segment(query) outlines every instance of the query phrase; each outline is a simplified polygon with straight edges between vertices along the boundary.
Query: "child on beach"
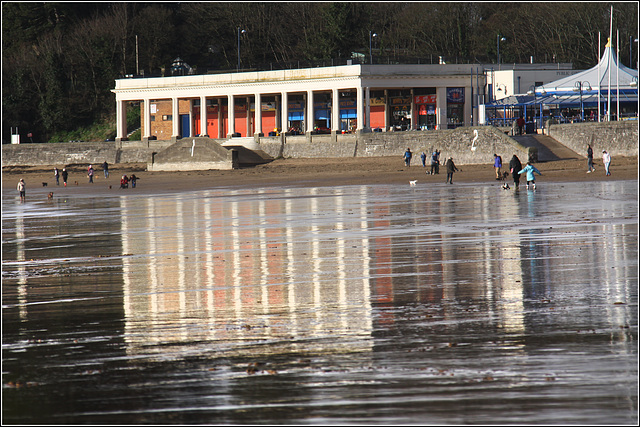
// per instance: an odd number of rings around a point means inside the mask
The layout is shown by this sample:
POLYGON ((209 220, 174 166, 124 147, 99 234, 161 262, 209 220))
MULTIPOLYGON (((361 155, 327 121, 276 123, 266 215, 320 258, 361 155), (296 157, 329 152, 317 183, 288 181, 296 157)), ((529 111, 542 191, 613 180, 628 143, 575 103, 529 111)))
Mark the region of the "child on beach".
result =
POLYGON ((535 173, 539 174, 537 175, 542 175, 540 171, 536 168, 529 162, 528 162, 526 166, 519 173, 519 174, 526 173, 526 177, 527 181, 526 188, 529 189, 529 183, 532 183, 532 187, 535 191, 536 188, 534 172, 535 173))

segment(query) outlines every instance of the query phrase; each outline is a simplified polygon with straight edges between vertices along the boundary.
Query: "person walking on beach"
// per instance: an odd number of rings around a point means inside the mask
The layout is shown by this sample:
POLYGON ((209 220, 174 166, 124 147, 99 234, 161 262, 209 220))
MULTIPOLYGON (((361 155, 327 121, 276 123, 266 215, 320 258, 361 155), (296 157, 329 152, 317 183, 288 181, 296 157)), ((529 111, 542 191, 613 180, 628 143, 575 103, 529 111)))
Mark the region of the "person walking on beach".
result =
POLYGON ((130 183, 131 181, 132 188, 136 188, 136 183, 138 178, 135 174, 131 174, 129 178, 130 183))
POLYGON ((605 168, 606 176, 610 176, 611 174, 609 168, 610 168, 611 158, 610 154, 605 150, 603 150, 603 157, 602 155, 603 163, 605 168))
POLYGON ((407 148, 406 153, 405 151, 403 158, 404 156, 405 164, 406 166, 410 166, 412 155, 410 148, 407 148))
POLYGON ((94 171, 92 167, 92 165, 89 165, 88 171, 89 183, 93 183, 93 179, 94 171))
POLYGON ((439 155, 440 153, 436 149, 431 155, 431 170, 430 172, 433 176, 433 174, 438 174, 439 170, 438 171, 439 165, 439 155))
POLYGON ((17 186, 17 191, 18 191, 20 195, 20 199, 23 203, 25 201, 26 185, 24 181, 25 180, 21 178, 17 186))
POLYGON ((496 174, 496 180, 500 180, 501 178, 501 174, 502 160, 500 155, 494 154, 494 167, 496 174))
POLYGON ((447 177, 447 181, 445 182, 452 184, 452 180, 454 171, 458 171, 458 170, 453 161, 452 157, 450 157, 447 161, 446 165, 447 177))
POLYGON ((531 182, 532 186, 532 189, 535 190, 536 188, 534 172, 535 173, 539 174, 537 175, 542 175, 538 169, 533 166, 530 162, 528 162, 524 169, 522 169, 519 173, 519 174, 526 173, 526 177, 527 181, 526 188, 529 189, 529 185, 531 182))
POLYGON ((510 172, 513 178, 515 189, 519 189, 520 176, 520 172, 522 169, 522 165, 518 157, 514 154, 509 164, 510 172))
POLYGON ((105 161, 102 165, 102 166, 104 173, 105 178, 108 178, 109 176, 108 163, 105 161))
POLYGON ((59 179, 60 175, 59 171, 57 167, 55 167, 54 170, 54 174, 56 181, 56 185, 59 185, 59 179))
POLYGON ((66 188, 67 185, 68 171, 67 173, 66 168, 63 168, 62 173, 63 183, 66 188))
POLYGON ((595 171, 595 168, 593 162, 593 151, 591 146, 589 145, 588 144, 587 155, 588 165, 588 169, 587 173, 592 173, 590 172, 595 171))
POLYGON ((424 151, 421 154, 421 160, 423 167, 426 167, 426 157, 427 157, 424 151))

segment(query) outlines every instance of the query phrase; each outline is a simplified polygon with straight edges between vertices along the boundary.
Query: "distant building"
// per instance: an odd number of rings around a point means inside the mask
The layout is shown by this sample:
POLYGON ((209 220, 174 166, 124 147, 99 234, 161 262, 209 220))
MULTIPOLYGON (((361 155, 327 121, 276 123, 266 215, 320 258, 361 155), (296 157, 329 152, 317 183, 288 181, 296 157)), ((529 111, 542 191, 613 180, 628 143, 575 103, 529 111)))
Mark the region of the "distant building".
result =
MULTIPOLYGON (((495 72, 494 96, 479 106, 479 123, 509 126, 522 115, 538 129, 542 128, 546 120, 554 120, 558 122, 607 121, 638 117, 638 90, 637 86, 638 72, 619 63, 610 42, 608 42, 598 64, 587 70, 578 71, 570 70, 558 70, 556 78, 549 81, 537 77, 527 80, 524 75, 510 74, 504 71, 495 72), (512 78, 517 76, 518 86, 514 85, 516 81, 512 78)), ((552 76, 551 72, 547 70, 545 77, 552 76)))
MULTIPOLYGON (((502 63, 501 71, 493 72, 492 66, 455 64, 352 65, 314 68, 198 75, 176 75, 166 77, 117 79, 115 85, 117 112, 117 140, 126 140, 126 108, 129 103, 140 102, 143 139, 160 139, 167 140, 200 135, 213 138, 248 137, 271 135, 283 131, 297 134, 421 130, 447 129, 478 124, 478 106, 494 98, 496 76, 500 73, 519 73, 517 79, 525 75, 522 84, 528 84, 531 75, 538 78, 536 73, 544 73, 544 80, 549 81, 560 72, 571 73, 570 64, 562 64, 562 70, 558 70, 559 64, 525 64, 521 70, 502 63)), ((504 85, 510 91, 510 85, 504 85)))

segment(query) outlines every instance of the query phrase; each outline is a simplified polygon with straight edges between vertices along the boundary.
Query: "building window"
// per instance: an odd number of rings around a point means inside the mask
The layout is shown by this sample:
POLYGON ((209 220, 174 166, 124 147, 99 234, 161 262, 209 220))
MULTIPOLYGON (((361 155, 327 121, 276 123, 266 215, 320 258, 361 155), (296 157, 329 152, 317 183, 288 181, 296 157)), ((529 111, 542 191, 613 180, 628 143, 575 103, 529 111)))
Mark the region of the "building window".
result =
POLYGON ((172 121, 172 115, 163 115, 162 118, 163 121, 172 121))

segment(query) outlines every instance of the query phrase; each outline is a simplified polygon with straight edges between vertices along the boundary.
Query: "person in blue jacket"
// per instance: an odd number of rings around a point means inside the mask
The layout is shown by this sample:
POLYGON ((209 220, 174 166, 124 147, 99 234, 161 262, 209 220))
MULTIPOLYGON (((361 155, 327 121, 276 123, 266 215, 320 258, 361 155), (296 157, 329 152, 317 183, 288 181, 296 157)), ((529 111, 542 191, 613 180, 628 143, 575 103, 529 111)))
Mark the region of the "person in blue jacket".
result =
POLYGON ((407 150, 404 154, 405 165, 408 166, 410 166, 411 159, 412 157, 412 153, 409 147, 407 150))
POLYGON ((528 162, 526 166, 519 173, 519 174, 526 173, 526 177, 527 181, 526 188, 529 189, 529 183, 533 183, 532 184, 534 191, 536 188, 534 172, 535 173, 539 174, 537 175, 542 175, 540 171, 536 168, 529 162, 528 162))

